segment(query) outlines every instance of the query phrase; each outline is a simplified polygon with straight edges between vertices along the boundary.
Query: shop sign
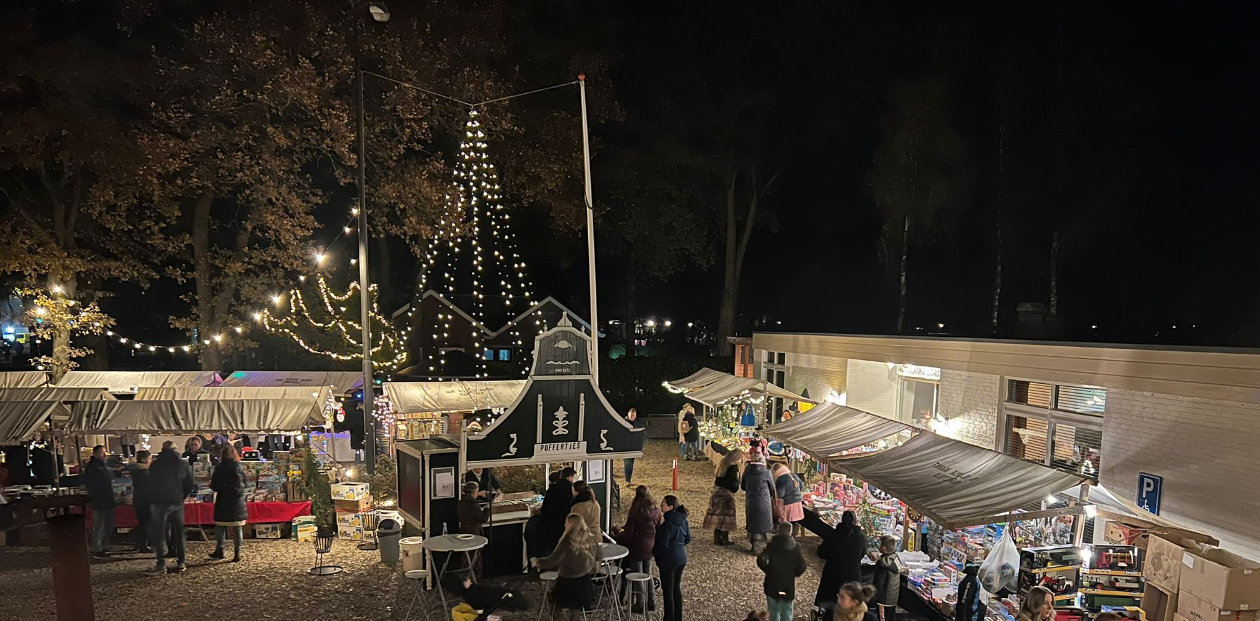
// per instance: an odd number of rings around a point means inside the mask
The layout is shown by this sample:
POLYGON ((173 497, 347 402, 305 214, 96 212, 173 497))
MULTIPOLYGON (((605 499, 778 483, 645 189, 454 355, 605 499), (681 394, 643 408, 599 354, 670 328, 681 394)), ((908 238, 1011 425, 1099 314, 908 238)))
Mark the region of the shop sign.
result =
POLYGON ((1160 512, 1160 506, 1162 494, 1162 478, 1163 477, 1139 472, 1138 476, 1137 499, 1137 505, 1157 516, 1160 512))
POLYGON ((904 378, 935 381, 941 380, 941 369, 936 367, 922 366, 910 364, 900 364, 898 367, 898 375, 904 378))
POLYGON ((547 455, 556 455, 574 453, 586 454, 586 442, 583 441, 579 442, 561 442, 555 443, 535 444, 534 456, 547 455))

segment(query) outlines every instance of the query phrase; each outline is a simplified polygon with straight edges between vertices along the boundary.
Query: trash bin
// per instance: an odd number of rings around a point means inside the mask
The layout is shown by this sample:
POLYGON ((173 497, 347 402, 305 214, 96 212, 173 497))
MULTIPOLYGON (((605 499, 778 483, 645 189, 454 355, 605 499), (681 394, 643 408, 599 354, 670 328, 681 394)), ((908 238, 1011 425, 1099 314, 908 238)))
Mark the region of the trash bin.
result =
POLYGON ((423 537, 405 537, 400 540, 400 544, 403 568, 404 571, 419 570, 424 569, 423 537))
POLYGON ((382 563, 396 564, 399 559, 400 550, 399 543, 401 538, 402 528, 398 521, 388 518, 380 521, 376 530, 379 549, 382 563))

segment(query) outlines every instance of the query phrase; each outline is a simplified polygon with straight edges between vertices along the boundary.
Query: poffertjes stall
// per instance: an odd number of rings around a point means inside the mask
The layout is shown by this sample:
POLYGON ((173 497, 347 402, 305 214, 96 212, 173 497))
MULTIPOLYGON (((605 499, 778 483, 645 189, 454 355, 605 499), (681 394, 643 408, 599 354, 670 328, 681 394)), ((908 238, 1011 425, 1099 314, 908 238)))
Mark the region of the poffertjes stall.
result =
MULTIPOLYGON (((536 337, 532 370, 523 388, 502 414, 480 430, 461 429, 459 434, 398 443, 399 504, 403 513, 419 519, 406 521, 429 539, 457 529, 454 507, 464 475, 475 468, 499 470, 523 466, 571 463, 584 477, 601 506, 602 529, 609 530, 612 460, 641 457, 645 430, 631 426, 608 402, 591 376, 591 338, 564 319, 554 328, 536 337)), ((489 541, 482 553, 483 576, 524 572, 527 563, 524 541, 524 528, 541 499, 533 494, 508 494, 493 503, 490 520, 483 529, 489 541)))

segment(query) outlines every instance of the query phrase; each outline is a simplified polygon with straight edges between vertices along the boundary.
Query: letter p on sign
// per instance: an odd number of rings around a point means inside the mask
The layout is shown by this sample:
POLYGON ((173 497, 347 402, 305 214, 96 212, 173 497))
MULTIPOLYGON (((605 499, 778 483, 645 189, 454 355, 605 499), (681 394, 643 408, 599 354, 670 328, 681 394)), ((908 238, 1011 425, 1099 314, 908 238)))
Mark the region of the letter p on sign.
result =
POLYGON ((1162 493, 1162 477, 1145 473, 1139 473, 1138 477, 1137 504, 1141 507, 1154 514, 1159 516, 1162 493))

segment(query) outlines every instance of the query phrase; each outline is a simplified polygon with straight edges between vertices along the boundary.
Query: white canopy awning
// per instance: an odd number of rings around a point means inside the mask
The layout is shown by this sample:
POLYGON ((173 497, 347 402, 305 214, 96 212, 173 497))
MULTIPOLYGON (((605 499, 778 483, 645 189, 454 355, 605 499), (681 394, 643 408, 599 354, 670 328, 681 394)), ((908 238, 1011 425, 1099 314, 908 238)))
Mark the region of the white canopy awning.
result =
POLYGON ((30 440, 48 418, 54 415, 69 415, 68 409, 60 401, 0 401, 0 445, 18 443, 30 440))
POLYGON ((792 445, 820 459, 894 435, 915 427, 904 423, 845 406, 828 402, 797 415, 788 421, 765 428, 763 434, 792 445))
POLYGON ((813 403, 818 402, 786 390, 766 381, 740 377, 708 368, 704 368, 688 377, 665 384, 672 389, 683 393, 687 398, 709 406, 718 405, 739 397, 763 395, 793 401, 813 403))
POLYGON ((890 494, 946 528, 977 524, 989 518, 1001 520, 1000 516, 1040 501, 1050 494, 1066 490, 1083 482, 1085 477, 1061 471, 924 431, 897 447, 881 452, 830 459, 829 466, 834 470, 867 482, 890 494))
POLYGON ((486 408, 504 408, 510 406, 525 387, 526 380, 503 380, 499 381, 410 382, 384 382, 384 389, 394 409, 400 413, 430 413, 469 411, 486 408))
POLYGON ((186 388, 140 388, 136 393, 134 400, 225 400, 248 399, 315 399, 321 407, 327 400, 332 388, 325 386, 301 387, 258 387, 236 386, 216 386, 218 387, 186 388))
POLYGON ((102 388, 114 393, 133 393, 139 388, 158 387, 196 387, 213 386, 222 381, 219 375, 211 371, 70 371, 55 385, 60 388, 102 388))
POLYGON ((118 433, 125 432, 172 433, 233 431, 238 432, 272 432, 297 431, 308 425, 322 425, 324 421, 313 398, 299 399, 174 400, 146 401, 79 402, 75 404, 67 431, 81 433, 118 433))
POLYGON ((331 386, 336 393, 342 393, 362 386, 362 372, 326 371, 237 371, 228 376, 221 384, 226 387, 238 386, 249 387, 306 387, 331 386))
POLYGON ((54 401, 63 402, 109 400, 115 400, 114 395, 102 388, 75 388, 42 387, 38 388, 0 388, 0 401, 54 401))
POLYGON ((48 384, 48 375, 42 371, 11 371, 7 372, 0 372, 0 388, 28 388, 44 386, 48 384))

